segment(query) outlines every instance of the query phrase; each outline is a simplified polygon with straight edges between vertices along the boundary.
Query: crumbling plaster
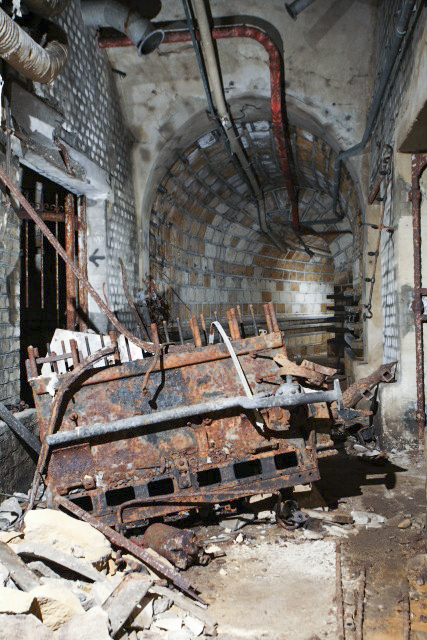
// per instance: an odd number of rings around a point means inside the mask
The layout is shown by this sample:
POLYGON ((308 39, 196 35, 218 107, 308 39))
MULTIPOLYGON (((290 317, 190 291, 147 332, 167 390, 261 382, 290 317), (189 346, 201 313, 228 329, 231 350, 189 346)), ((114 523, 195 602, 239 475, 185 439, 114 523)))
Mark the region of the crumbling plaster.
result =
MULTIPOLYGON (((362 137, 372 90, 372 61, 377 3, 364 1, 342 2, 327 0, 314 4, 293 23, 279 0, 267 3, 238 1, 231 4, 220 0, 211 3, 213 16, 243 14, 260 17, 274 25, 279 31, 284 43, 287 100, 289 113, 296 109, 316 119, 326 138, 333 140, 336 149, 344 149, 353 145, 362 137)), ((148 270, 148 232, 151 202, 147 198, 147 185, 160 151, 171 145, 171 141, 180 130, 191 131, 192 119, 206 110, 207 106, 192 46, 188 44, 165 44, 147 58, 138 58, 135 48, 108 49, 108 53, 112 66, 126 73, 126 77, 117 80, 126 120, 136 140, 133 158, 140 247, 140 273, 142 277, 148 270)), ((240 39, 218 42, 224 85, 227 97, 231 101, 247 96, 269 97, 270 83, 266 51, 257 43, 240 39)), ((158 20, 183 19, 181 3, 165 0, 158 20)), ((365 175, 361 176, 363 157, 357 157, 349 163, 355 170, 355 176, 363 180, 365 175)), ((213 125, 206 117, 205 131, 213 125)))

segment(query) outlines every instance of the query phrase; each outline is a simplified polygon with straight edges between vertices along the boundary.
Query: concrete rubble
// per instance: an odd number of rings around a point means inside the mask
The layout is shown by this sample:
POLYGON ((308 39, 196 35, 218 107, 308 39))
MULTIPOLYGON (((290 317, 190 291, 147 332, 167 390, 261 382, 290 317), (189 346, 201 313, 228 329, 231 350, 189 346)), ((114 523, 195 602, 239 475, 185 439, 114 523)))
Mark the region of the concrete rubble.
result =
MULTIPOLYGON (((186 596, 164 586, 164 581, 139 562, 136 571, 129 569, 132 559, 131 555, 119 556, 105 536, 90 525, 56 510, 39 508, 24 515, 22 530, 3 532, 0 553, 0 616, 3 621, 0 631, 0 638, 21 638, 67 640, 107 640, 111 638, 139 640, 152 637, 168 639, 182 638, 188 640, 216 634, 216 626, 203 609, 186 596), (4 565, 11 558, 15 560, 15 565, 4 565)), ((4 512, 17 506, 9 499, 3 504, 4 512)))

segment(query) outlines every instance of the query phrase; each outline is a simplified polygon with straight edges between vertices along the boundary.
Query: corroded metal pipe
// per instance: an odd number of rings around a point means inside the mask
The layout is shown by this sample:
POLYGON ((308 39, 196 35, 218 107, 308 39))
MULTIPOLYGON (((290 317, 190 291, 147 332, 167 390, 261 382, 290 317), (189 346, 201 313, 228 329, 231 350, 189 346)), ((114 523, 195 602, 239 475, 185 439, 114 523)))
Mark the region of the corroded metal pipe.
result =
POLYGON ((0 56, 17 71, 27 78, 45 84, 52 83, 61 72, 67 61, 68 55, 68 45, 55 40, 48 43, 44 48, 39 45, 13 20, 0 8, 0 56))

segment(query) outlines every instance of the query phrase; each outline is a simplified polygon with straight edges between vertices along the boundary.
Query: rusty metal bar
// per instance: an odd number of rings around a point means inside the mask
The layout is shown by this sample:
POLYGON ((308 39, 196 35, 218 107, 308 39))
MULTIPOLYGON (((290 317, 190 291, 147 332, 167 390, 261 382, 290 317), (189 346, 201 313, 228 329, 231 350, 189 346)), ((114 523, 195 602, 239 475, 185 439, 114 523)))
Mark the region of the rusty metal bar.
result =
MULTIPOLYGON (((75 226, 74 203, 74 195, 70 193, 65 196, 65 245, 66 251, 69 261, 75 262, 75 226)), ((75 275, 67 262, 66 271, 66 304, 67 330, 75 331, 76 323, 77 292, 75 275)))
POLYGON ((167 342, 169 343, 170 341, 168 329, 167 323, 164 319, 162 322, 162 323, 165 336, 167 342))
POLYGON ((232 308, 227 311, 227 317, 229 325, 231 338, 235 341, 241 339, 240 329, 237 321, 236 312, 234 308, 232 308))
POLYGON ((28 345, 28 353, 30 362, 30 366, 32 375, 32 377, 38 377, 38 370, 36 360, 36 355, 34 347, 30 345, 29 347, 28 345))
POLYGON ((270 309, 269 304, 264 304, 263 306, 266 319, 268 333, 273 333, 273 324, 272 319, 270 315, 270 309))
POLYGON ((181 345, 184 345, 184 341, 182 331, 180 320, 180 319, 178 316, 176 319, 179 336, 181 345))
POLYGON ((243 318, 241 309, 240 305, 237 305, 237 314, 240 330, 241 335, 243 338, 246 337, 245 334, 243 318))
POLYGON ((253 324, 254 328, 254 335, 257 336, 258 336, 258 330, 256 321, 255 316, 253 304, 250 304, 249 306, 253 324))
POLYGON ((279 332, 280 328, 278 324, 274 303, 271 300, 268 304, 270 317, 272 321, 273 328, 273 332, 279 332))
MULTIPOLYGON (((208 346, 199 351, 168 353, 164 355, 161 362, 155 363, 152 372, 180 368, 185 366, 192 365, 224 359, 230 357, 227 347, 222 343, 216 343, 208 346)), ((121 368, 114 367, 101 371, 94 372, 90 378, 81 382, 81 386, 85 386, 102 383, 143 374, 151 364, 151 359, 138 360, 139 368, 136 372, 134 368, 128 370, 124 364, 121 368)), ((283 339, 281 333, 248 338, 239 343, 233 344, 236 356, 241 356, 251 354, 255 354, 259 351, 283 347, 283 339)), ((40 380, 39 387, 37 393, 45 393, 44 381, 40 380)))
POLYGON ((51 361, 53 365, 54 372, 57 373, 59 372, 58 366, 56 360, 52 360, 52 356, 56 356, 57 355, 52 352, 51 351, 50 345, 48 342, 46 345, 47 352, 49 359, 49 361, 51 361))
POLYGON ((53 498, 57 505, 63 508, 74 515, 78 518, 88 523, 104 535, 115 545, 126 550, 173 583, 178 588, 188 594, 193 598, 205 604, 201 598, 199 598, 191 584, 182 576, 172 568, 168 566, 161 560, 150 553, 139 545, 115 531, 66 498, 57 495, 53 498))
MULTIPOLYGON (((58 252, 80 282, 88 291, 99 307, 117 330, 145 351, 152 352, 153 348, 152 344, 140 340, 124 327, 108 307, 74 262, 69 259, 66 252, 52 233, 34 209, 13 182, 2 167, 0 167, 0 180, 5 184, 34 221, 57 252, 58 252)), ((163 345, 159 345, 160 350, 163 345)))
MULTIPOLYGON (((60 298, 59 275, 59 256, 57 251, 55 251, 55 290, 56 312, 56 316, 57 324, 59 327, 60 315, 60 298)), ((55 224, 55 236, 58 240, 59 232, 59 227, 57 221, 55 224)))
POLYGON ((200 314, 200 318, 203 332, 205 340, 205 345, 209 344, 208 343, 207 332, 206 328, 206 324, 205 319, 203 314, 200 314))
POLYGON ((25 307, 29 309, 29 226, 28 221, 24 221, 25 245, 25 307))
POLYGON ((153 343, 155 346, 157 348, 159 344, 159 339, 158 328, 156 323, 151 323, 150 328, 151 326, 151 332, 153 343))
MULTIPOLYGON (((51 414, 47 430, 47 434, 53 434, 57 423, 63 400, 72 385, 77 381, 81 374, 87 371, 99 360, 105 356, 110 355, 115 351, 112 345, 99 350, 94 354, 89 356, 63 378, 53 401, 51 414)), ((33 508, 38 488, 49 454, 49 444, 45 438, 42 446, 29 496, 27 511, 33 508)))
POLYGON ((190 319, 190 326, 192 331, 195 344, 196 348, 199 348, 203 346, 202 343, 200 331, 198 323, 197 318, 196 316, 192 316, 190 319))
POLYGON ((414 313, 416 356, 416 372, 417 404, 416 419, 418 427, 419 447, 424 449, 424 435, 426 418, 425 407, 425 384, 424 361, 423 328, 422 316, 423 314, 422 288, 421 219, 421 197, 420 182, 421 176, 427 165, 427 154, 414 154, 412 157, 412 188, 411 192, 412 208, 413 236, 414 268, 414 299, 412 305, 412 309, 414 313))
POLYGON ((70 346, 72 357, 73 363, 73 367, 77 367, 79 363, 79 357, 77 343, 75 339, 70 339, 70 346))
POLYGON ((172 422, 194 416, 209 414, 237 408, 250 411, 274 407, 290 407, 299 406, 321 402, 333 402, 338 400, 340 394, 339 381, 335 380, 334 390, 328 391, 319 391, 308 394, 289 391, 274 395, 258 394, 250 398, 246 396, 225 397, 208 402, 176 407, 174 408, 112 421, 108 423, 100 423, 87 427, 80 427, 74 430, 66 431, 61 430, 54 434, 47 435, 45 441, 50 446, 55 446, 72 443, 115 433, 126 432, 145 427, 166 422, 172 422))
POLYGON ((41 309, 44 309, 44 283, 45 279, 44 268, 44 237, 42 233, 40 233, 40 290, 40 305, 41 309))
MULTIPOLYGON (((85 278, 87 279, 87 262, 88 258, 87 253, 87 201, 86 196, 81 196, 78 201, 78 232, 77 236, 78 242, 78 264, 81 271, 85 278)), ((80 331, 87 331, 87 326, 86 319, 88 316, 88 293, 86 288, 79 286, 78 291, 79 311, 81 312, 79 315, 79 327, 80 331)))
MULTIPOLYGON (((54 213, 56 212, 45 210, 41 210, 43 211, 38 210, 38 214, 40 215, 41 219, 45 221, 56 222, 65 222, 65 214, 62 212, 54 213)), ((19 209, 16 213, 17 217, 23 221, 32 219, 24 209, 19 209)))

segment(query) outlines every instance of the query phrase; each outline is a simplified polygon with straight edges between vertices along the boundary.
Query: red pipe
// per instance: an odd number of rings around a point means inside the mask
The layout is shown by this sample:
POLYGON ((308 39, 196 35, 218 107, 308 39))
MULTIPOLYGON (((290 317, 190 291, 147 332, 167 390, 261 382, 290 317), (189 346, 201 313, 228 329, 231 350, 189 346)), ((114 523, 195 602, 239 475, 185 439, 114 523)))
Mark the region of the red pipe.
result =
MULTIPOLYGON (((244 37, 254 39, 264 47, 268 54, 269 58, 271 93, 271 107, 273 131, 285 181, 286 188, 290 199, 292 211, 292 221, 294 229, 298 231, 299 225, 298 201, 291 170, 292 156, 288 127, 285 120, 286 112, 284 89, 284 66, 280 50, 270 37, 263 31, 257 27, 240 25, 241 26, 221 26, 212 28, 212 38, 217 39, 225 39, 237 37, 244 37)), ((104 48, 134 46, 131 40, 124 36, 99 37, 98 46, 104 48)), ((187 29, 166 31, 163 43, 191 42, 191 34, 187 29)), ((199 40, 199 32, 196 36, 199 40)))

